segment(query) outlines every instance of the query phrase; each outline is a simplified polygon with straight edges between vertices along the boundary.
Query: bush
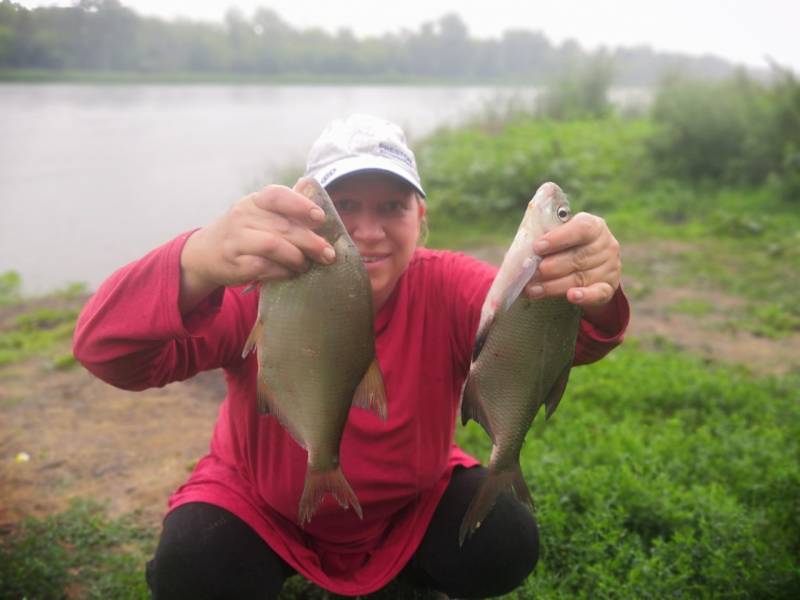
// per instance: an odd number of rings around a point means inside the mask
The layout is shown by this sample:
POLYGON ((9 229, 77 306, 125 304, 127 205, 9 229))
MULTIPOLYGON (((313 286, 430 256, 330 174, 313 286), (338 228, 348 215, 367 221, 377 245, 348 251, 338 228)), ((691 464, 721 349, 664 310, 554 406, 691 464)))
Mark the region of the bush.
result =
POLYGON ((21 276, 15 271, 8 271, 0 274, 0 306, 8 304, 13 304, 17 302, 21 299, 21 276))
POLYGON ((673 78, 663 83, 653 104, 652 117, 659 127, 647 145, 659 175, 684 179, 697 183, 759 185, 774 177, 785 196, 795 198, 800 182, 796 167, 800 162, 797 145, 800 134, 800 85, 791 73, 775 68, 772 84, 761 84, 742 74, 731 80, 720 82, 702 82, 673 78))
POLYGON ((613 80, 614 70, 613 63, 608 57, 601 54, 583 64, 569 71, 567 75, 552 83, 538 100, 536 114, 541 117, 558 120, 574 120, 600 118, 610 115, 613 109, 608 97, 608 91, 613 80))
POLYGON ((487 131, 478 125, 452 130, 444 130, 427 139, 416 152, 426 188, 435 232, 437 219, 464 221, 487 218, 508 217, 518 222, 526 205, 539 185, 547 181, 557 182, 574 201, 576 210, 596 210, 620 204, 640 178, 637 171, 643 158, 643 143, 651 130, 648 123, 640 121, 629 122, 613 119, 556 123, 517 115, 499 131, 487 131))

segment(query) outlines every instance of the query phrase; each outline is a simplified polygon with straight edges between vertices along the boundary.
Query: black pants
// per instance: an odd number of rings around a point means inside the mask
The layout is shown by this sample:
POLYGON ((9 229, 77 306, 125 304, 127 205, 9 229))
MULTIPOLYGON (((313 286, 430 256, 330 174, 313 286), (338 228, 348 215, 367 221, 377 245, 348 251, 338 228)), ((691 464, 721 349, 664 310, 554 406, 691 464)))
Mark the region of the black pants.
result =
MULTIPOLYGON (((481 598, 507 593, 517 587, 534 568, 538 559, 538 530, 533 514, 509 494, 501 495, 492 511, 472 537, 460 548, 458 544, 458 531, 470 500, 487 473, 483 466, 467 469, 457 468, 418 549, 401 575, 415 586, 434 589, 457 598, 481 598)), ((286 579, 295 573, 250 527, 231 513, 210 504, 192 503, 180 507, 167 516, 154 560, 147 564, 147 581, 155 599, 264 599, 276 597, 286 579)))

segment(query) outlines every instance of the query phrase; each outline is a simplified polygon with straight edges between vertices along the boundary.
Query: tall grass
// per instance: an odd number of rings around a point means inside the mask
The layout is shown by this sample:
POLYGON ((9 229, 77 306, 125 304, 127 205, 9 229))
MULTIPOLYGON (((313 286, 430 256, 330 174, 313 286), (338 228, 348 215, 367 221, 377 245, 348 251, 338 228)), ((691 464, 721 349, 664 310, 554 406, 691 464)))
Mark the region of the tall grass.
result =
POLYGON ((652 115, 658 126, 656 133, 648 142, 648 146, 661 174, 678 177, 694 183, 703 182, 713 184, 761 184, 771 180, 785 199, 800 203, 800 83, 791 72, 775 66, 772 83, 766 84, 754 81, 743 74, 728 81, 716 82, 699 82, 675 78, 666 80, 656 98, 652 115))

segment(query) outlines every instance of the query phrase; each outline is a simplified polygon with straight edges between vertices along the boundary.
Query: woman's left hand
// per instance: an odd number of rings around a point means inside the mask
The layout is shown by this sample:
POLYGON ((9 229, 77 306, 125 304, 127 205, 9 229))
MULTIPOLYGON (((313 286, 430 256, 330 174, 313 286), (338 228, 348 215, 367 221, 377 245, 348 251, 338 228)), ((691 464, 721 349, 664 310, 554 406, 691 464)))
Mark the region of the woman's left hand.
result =
POLYGON ((535 275, 525 289, 525 293, 532 298, 565 296, 571 302, 582 307, 589 313, 598 311, 611 300, 620 283, 621 269, 620 245, 603 219, 588 213, 582 212, 577 214, 568 222, 542 236, 534 245, 534 251, 543 258, 535 275))

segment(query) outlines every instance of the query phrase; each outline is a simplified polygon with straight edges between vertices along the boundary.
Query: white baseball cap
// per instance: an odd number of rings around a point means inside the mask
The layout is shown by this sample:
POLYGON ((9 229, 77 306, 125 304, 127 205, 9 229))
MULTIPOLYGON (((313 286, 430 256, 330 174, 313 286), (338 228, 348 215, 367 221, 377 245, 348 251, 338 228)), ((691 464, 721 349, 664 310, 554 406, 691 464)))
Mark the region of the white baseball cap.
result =
POLYGON ((391 173, 409 183, 424 197, 425 193, 421 185, 414 154, 407 144, 405 136, 401 128, 390 121, 366 114, 354 114, 342 119, 337 119, 328 124, 309 150, 305 175, 313 177, 324 187, 345 176, 356 172, 376 170, 391 173))

